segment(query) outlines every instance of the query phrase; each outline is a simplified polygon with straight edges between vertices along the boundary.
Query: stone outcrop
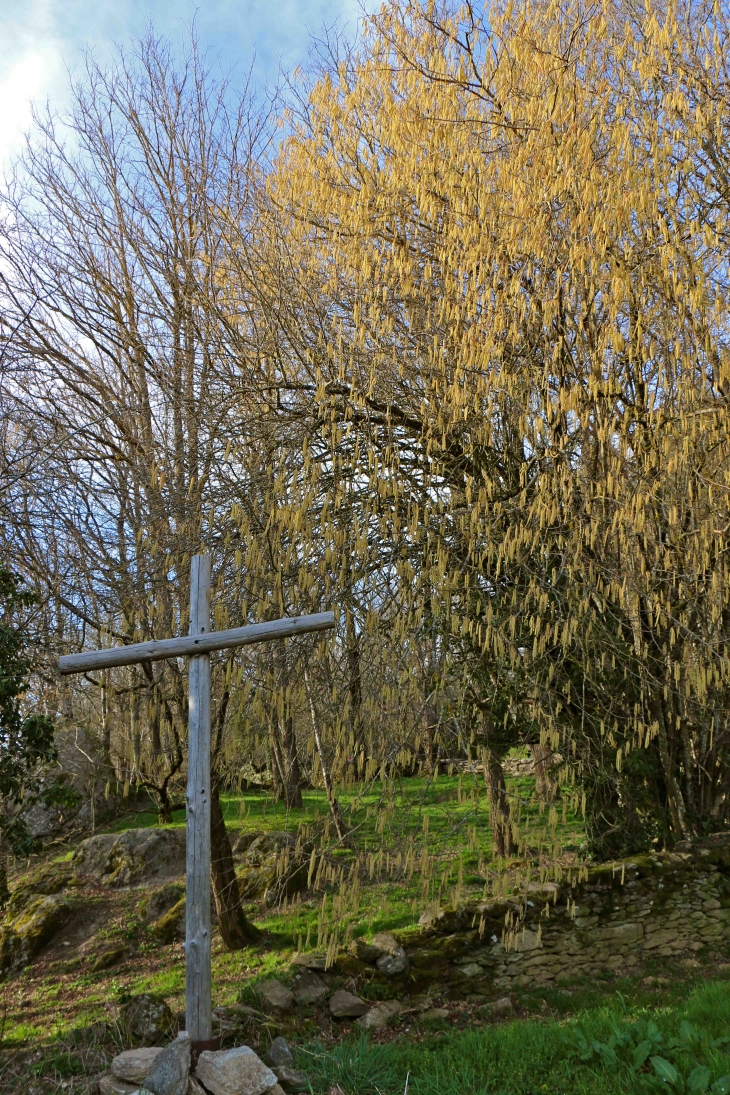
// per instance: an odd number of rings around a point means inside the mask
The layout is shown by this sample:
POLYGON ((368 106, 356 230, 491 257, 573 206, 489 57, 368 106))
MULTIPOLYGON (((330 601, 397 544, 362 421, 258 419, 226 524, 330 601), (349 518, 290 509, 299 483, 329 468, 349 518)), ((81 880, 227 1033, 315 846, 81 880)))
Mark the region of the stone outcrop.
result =
POLYGON ((238 876, 239 886, 242 897, 248 900, 263 898, 266 905, 273 906, 305 889, 308 881, 310 849, 304 847, 293 833, 282 831, 259 834, 251 841, 246 840, 242 848, 243 837, 236 843, 236 854, 243 852, 243 870, 238 876))
POLYGON ((166 944, 184 941, 186 929, 186 900, 184 896, 157 920, 150 925, 150 931, 159 942, 166 944))
POLYGON ((153 890, 140 902, 139 909, 142 918, 148 925, 157 921, 173 908, 185 895, 185 885, 181 882, 171 882, 153 890))
POLYGON ((60 929, 66 926, 73 914, 73 908, 69 901, 58 895, 29 895, 19 909, 17 902, 14 909, 15 917, 11 911, 0 929, 0 976, 24 968, 51 941, 60 929))
POLYGON ((119 834, 100 834, 82 841, 74 853, 72 866, 80 880, 112 887, 127 887, 147 885, 153 882, 179 877, 185 870, 185 831, 160 828, 147 829, 132 829, 119 834))

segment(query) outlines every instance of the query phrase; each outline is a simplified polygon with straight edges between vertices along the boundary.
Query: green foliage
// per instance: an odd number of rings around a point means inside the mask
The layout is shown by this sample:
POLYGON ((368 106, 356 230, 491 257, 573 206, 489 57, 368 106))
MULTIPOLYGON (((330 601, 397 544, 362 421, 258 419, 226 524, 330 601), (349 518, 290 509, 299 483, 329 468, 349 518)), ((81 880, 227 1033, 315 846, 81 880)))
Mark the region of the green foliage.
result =
POLYGON ((19 613, 35 604, 38 599, 34 593, 21 588, 21 580, 0 564, 0 832, 3 841, 17 854, 28 854, 35 846, 18 811, 21 802, 41 801, 47 805, 66 805, 75 797, 71 790, 55 783, 43 785, 39 775, 39 765, 53 761, 56 755, 53 739, 53 726, 47 718, 34 714, 24 717, 21 712, 21 699, 26 689, 31 662, 25 652, 26 636, 23 626, 17 622, 19 613))
POLYGON ((608 1069, 618 1069, 627 1074, 631 1089, 651 1093, 669 1090, 680 1095, 728 1095, 730 1091, 730 1074, 724 1074, 711 1083, 712 1073, 706 1062, 711 1058, 714 1051, 725 1051, 730 1044, 730 1034, 714 1038, 707 1030, 699 1030, 686 1019, 682 1021, 677 1036, 666 1035, 653 1019, 642 1019, 630 1024, 613 1024, 612 1033, 606 1041, 590 1037, 579 1023, 566 1038, 566 1042, 584 1063, 598 1063, 608 1069))

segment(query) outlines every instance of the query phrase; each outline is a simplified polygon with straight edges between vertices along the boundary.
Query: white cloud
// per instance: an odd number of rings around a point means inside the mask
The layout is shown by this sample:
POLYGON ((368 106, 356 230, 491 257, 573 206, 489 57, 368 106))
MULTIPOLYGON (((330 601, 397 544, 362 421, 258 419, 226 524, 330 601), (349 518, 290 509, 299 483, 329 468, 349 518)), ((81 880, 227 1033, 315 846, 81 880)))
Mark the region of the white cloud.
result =
MULTIPOLYGON (((42 106, 48 98, 55 109, 62 110, 67 102, 67 70, 77 66, 84 47, 91 47, 101 60, 115 44, 124 44, 130 36, 143 34, 150 21, 158 32, 179 41, 194 20, 202 43, 220 56, 225 70, 233 62, 240 62, 240 71, 246 72, 255 50, 257 74, 275 79, 279 61, 288 70, 306 58, 310 34, 319 34, 323 25, 338 21, 354 34, 360 8, 358 0, 205 0, 63 0, 0 0, 0 169, 21 148, 23 135, 31 120, 30 100, 42 106)), ((367 9, 377 8, 379 0, 366 0, 367 9)))

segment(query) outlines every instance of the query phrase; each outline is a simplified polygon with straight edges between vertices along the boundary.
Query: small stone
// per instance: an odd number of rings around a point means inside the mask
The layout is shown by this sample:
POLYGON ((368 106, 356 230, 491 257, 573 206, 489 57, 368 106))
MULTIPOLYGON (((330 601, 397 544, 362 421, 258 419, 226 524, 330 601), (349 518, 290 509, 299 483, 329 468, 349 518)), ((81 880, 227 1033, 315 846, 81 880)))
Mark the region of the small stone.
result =
POLYGON ((204 1088, 194 1076, 188 1076, 188 1083, 186 1095, 207 1095, 204 1088))
POLYGON ((440 1020, 447 1019, 449 1015, 449 1011, 447 1009, 434 1007, 428 1009, 422 1013, 421 1018, 428 1021, 435 1020, 440 1020))
POLYGON ((249 1047, 243 1046, 234 1049, 223 1051, 203 1051, 200 1055, 194 1077, 214 1095, 262 1095, 278 1082, 274 1074, 249 1047))
POLYGON ((307 1078, 302 1072, 287 1065, 282 1065, 274 1068, 273 1070, 279 1082, 286 1092, 306 1092, 310 1090, 310 1086, 307 1078))
POLYGON ((133 1049, 122 1052, 113 1059, 110 1065, 111 1072, 119 1079, 138 1086, 152 1070, 159 1055, 165 1051, 159 1047, 144 1047, 137 1049, 133 1049))
POLYGON ((313 953, 311 954, 297 954, 292 960, 292 964, 298 966, 302 966, 308 969, 322 972, 327 969, 326 955, 322 954, 313 953))
POLYGON ((286 1093, 279 1083, 266 1090, 265 1095, 286 1095, 286 1093))
POLYGON ((295 975, 292 986, 293 996, 297 1004, 303 1006, 315 1003, 327 995, 328 990, 323 980, 314 972, 306 970, 295 975))
POLYGON ((377 950, 381 954, 395 954, 399 948, 398 943, 393 933, 383 932, 374 934, 372 941, 372 948, 377 950))
POLYGON ((405 971, 408 966, 408 959, 405 951, 402 947, 397 946, 394 952, 383 954, 376 962, 376 966, 380 972, 389 977, 396 976, 405 971))
POLYGON ((480 1010, 487 1010, 496 1014, 512 1012, 513 1010, 513 1005, 511 999, 508 997, 504 997, 484 1005, 480 1010))
POLYGON ((383 951, 381 948, 368 944, 362 939, 356 939, 351 944, 349 949, 354 956, 362 962, 372 964, 382 955, 383 951))
POLYGON ((357 1020, 359 1026, 365 1030, 381 1030, 387 1027, 401 1011, 401 1006, 399 1002, 395 1000, 377 1002, 366 1014, 357 1020))
POLYGON ((98 1078, 98 1090, 101 1095, 130 1095, 139 1091, 139 1083, 131 1083, 120 1079, 111 1072, 107 1072, 98 1078))
POLYGON ((469 979, 481 976, 484 972, 481 966, 476 963, 468 963, 457 968, 464 977, 469 979))
POLYGON ((332 995, 329 1001, 329 1008, 330 1012, 334 1018, 356 1018, 365 1014, 371 1007, 358 997, 344 990, 339 990, 332 995))
POLYGON ((336 1084, 331 1086, 328 1090, 327 1095, 346 1095, 345 1091, 338 1085, 336 1084))
POLYGON ((271 1066, 277 1067, 294 1065, 294 1058, 286 1039, 280 1036, 273 1040, 269 1049, 267 1056, 268 1061, 271 1066))
POLYGON ((144 1087, 155 1095, 186 1095, 187 1085, 191 1062, 191 1044, 188 1034, 179 1037, 163 1050, 157 1058, 151 1071, 144 1081, 144 1087))
POLYGON ((257 990, 261 998, 264 1008, 269 1011, 284 1012, 289 1010, 293 1007, 295 998, 292 991, 275 978, 257 985, 257 990))

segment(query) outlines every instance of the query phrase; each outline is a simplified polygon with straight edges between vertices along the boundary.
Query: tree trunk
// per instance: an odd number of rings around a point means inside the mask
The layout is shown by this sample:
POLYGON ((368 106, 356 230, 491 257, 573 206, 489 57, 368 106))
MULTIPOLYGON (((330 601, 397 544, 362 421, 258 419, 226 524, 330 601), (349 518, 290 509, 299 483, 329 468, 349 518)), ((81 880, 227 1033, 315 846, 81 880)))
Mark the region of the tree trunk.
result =
POLYGON ((544 803, 550 803, 554 801, 556 792, 556 785, 550 776, 550 763, 552 756, 552 750, 550 744, 538 742, 531 747, 532 756, 534 763, 537 795, 539 800, 544 803))
POLYGON ((294 808, 301 809, 303 804, 301 788, 302 780, 297 750, 292 715, 286 710, 279 723, 280 729, 280 755, 283 771, 285 801, 288 808, 294 808))
POLYGON ((211 871, 215 904, 221 936, 228 951, 241 949, 260 937, 260 932, 247 918, 241 905, 240 892, 235 872, 230 839, 226 829, 220 800, 218 784, 214 781, 211 792, 211 871))
POLYGON ((425 702, 424 709, 425 722, 423 743, 425 771, 430 775, 433 771, 436 754, 436 741, 438 729, 438 716, 434 705, 430 699, 425 702))
POLYGON ((7 878, 7 855, 2 851, 0 851, 0 909, 3 909, 9 900, 10 895, 7 878))
POLYGON ((110 776, 116 774, 112 765, 111 756, 111 731, 109 713, 109 690, 107 672, 103 671, 101 679, 101 706, 102 728, 102 757, 104 765, 109 769, 110 776))
POLYGON ((314 736, 323 776, 324 783, 331 814, 339 840, 343 843, 347 834, 341 817, 339 804, 334 791, 323 748, 307 670, 305 669, 304 676, 306 689, 309 705, 311 722, 314 736))
POLYGON ((503 857, 509 857, 515 852, 503 768, 498 754, 492 749, 486 748, 483 754, 483 768, 489 804, 494 846, 494 854, 503 857))
POLYGON ((141 774, 141 740, 140 717, 140 700, 138 692, 135 690, 132 695, 131 704, 131 731, 133 758, 133 770, 135 779, 139 782, 141 774))
POLYGON ((162 825, 171 823, 173 819, 172 816, 172 808, 173 804, 170 798, 166 781, 160 786, 155 788, 158 798, 158 824, 162 825))
POLYGON ((348 609, 346 617, 347 651, 348 673, 348 685, 350 704, 350 712, 349 717, 352 742, 352 757, 357 757, 362 750, 363 744, 361 739, 362 729, 362 686, 360 666, 360 636, 356 633, 354 618, 352 612, 348 609))
POLYGON ((285 783, 278 739, 278 723, 276 719, 272 719, 269 726, 269 735, 271 759, 272 781, 272 787, 274 800, 278 802, 285 798, 285 783))

